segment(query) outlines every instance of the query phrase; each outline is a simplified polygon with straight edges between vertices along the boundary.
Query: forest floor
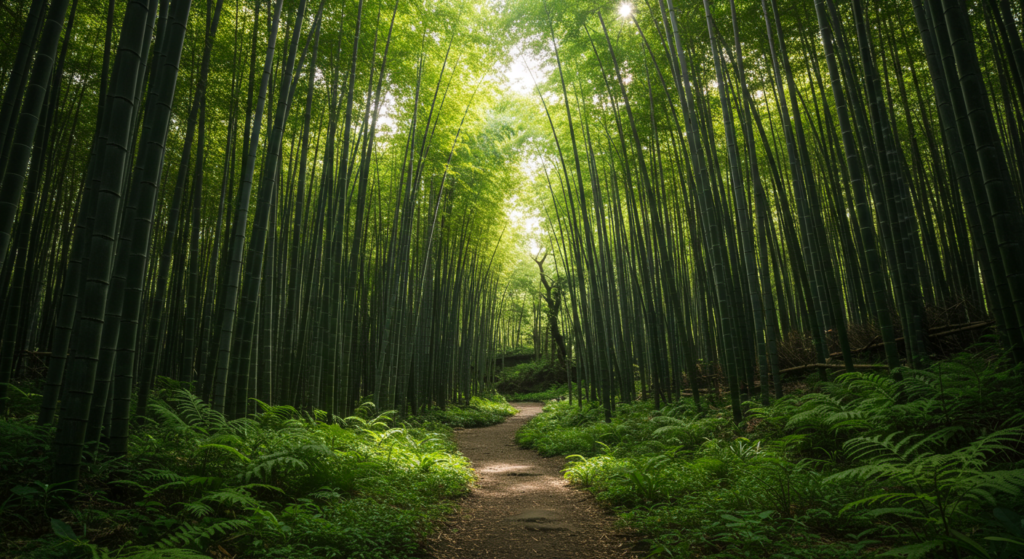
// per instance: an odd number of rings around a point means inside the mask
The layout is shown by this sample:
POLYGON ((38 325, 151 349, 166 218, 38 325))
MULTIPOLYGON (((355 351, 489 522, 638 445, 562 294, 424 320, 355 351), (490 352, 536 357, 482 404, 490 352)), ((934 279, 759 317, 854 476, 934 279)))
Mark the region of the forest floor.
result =
POLYGON ((561 474, 564 463, 563 457, 543 458, 536 451, 520 448, 514 441, 515 432, 542 410, 542 403, 515 403, 519 414, 498 425, 457 431, 455 437, 459 450, 471 460, 477 476, 477 485, 461 504, 461 513, 451 518, 427 547, 436 559, 462 559, 466 558, 515 559, 537 557, 553 559, 634 557, 633 547, 637 539, 634 534, 615 527, 615 516, 599 506, 588 492, 571 487, 561 474))

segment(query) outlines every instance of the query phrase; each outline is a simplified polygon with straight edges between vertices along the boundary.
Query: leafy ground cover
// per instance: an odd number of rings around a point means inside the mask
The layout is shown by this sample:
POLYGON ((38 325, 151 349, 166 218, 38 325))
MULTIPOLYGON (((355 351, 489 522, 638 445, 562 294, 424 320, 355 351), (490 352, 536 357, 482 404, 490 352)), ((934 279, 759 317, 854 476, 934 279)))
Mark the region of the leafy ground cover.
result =
POLYGON ((539 359, 518 364, 500 369, 496 374, 496 379, 495 387, 498 392, 505 395, 511 401, 538 401, 560 397, 564 397, 568 393, 565 387, 566 373, 555 360, 539 359))
POLYGON ((565 455, 571 459, 563 474, 570 480, 588 489, 619 514, 623 522, 647 535, 651 557, 968 557, 1007 558, 1024 556, 1024 517, 1022 443, 1021 374, 996 356, 980 353, 962 355, 924 370, 901 369, 902 380, 874 373, 852 372, 780 399, 768 408, 750 403, 746 422, 735 427, 725 410, 697 410, 689 399, 656 409, 648 402, 619 404, 611 422, 605 424, 600 406, 553 402, 517 434, 517 442, 547 455, 565 455))
POLYGON ((516 410, 499 398, 472 400, 470 407, 435 410, 415 421, 395 422, 392 412, 377 415, 365 404, 353 417, 328 419, 321 411, 312 416, 286 406, 262 406, 262 413, 230 422, 185 390, 171 390, 157 403, 153 421, 135 431, 127 458, 95 461, 86 468, 79 491, 69 492, 49 485, 51 427, 35 427, 33 415, 0 422, 0 496, 0 555, 7 557, 244 557, 249 558, 302 557, 397 558, 414 556, 433 522, 456 507, 452 499, 465 493, 473 475, 467 460, 455 450, 450 428, 499 422, 516 410))
POLYGON ((468 406, 449 405, 444 409, 434 408, 423 414, 411 418, 410 422, 429 427, 434 426, 438 427, 465 428, 482 427, 501 423, 505 418, 516 414, 517 410, 508 403, 505 398, 497 394, 487 396, 473 396, 468 406))
POLYGON ((525 402, 529 401, 540 402, 544 402, 557 399, 567 399, 569 391, 568 386, 564 384, 556 384, 540 392, 519 393, 513 393, 505 396, 508 401, 513 402, 525 402))

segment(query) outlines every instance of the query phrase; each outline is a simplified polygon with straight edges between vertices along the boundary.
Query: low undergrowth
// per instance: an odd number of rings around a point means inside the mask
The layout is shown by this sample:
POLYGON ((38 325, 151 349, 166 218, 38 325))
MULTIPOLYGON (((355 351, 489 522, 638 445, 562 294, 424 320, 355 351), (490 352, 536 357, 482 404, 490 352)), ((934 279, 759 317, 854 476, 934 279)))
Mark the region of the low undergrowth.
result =
POLYGON ((513 393, 506 396, 507 400, 511 402, 529 402, 527 401, 542 402, 558 399, 566 399, 569 394, 569 387, 565 384, 556 384, 540 392, 520 393, 513 393))
POLYGON ((652 557, 975 557, 1007 559, 1024 556, 1024 480, 1021 372, 990 356, 965 354, 922 370, 902 369, 903 381, 876 374, 846 373, 805 393, 790 394, 766 408, 750 403, 747 422, 735 427, 725 410, 697 410, 689 400, 654 409, 648 401, 617 405, 612 423, 604 423, 601 407, 554 402, 517 434, 517 442, 547 455, 567 455, 566 478, 590 491, 619 514, 623 522, 646 535, 652 557))
POLYGON ((436 425, 457 428, 464 428, 483 427, 501 423, 508 417, 516 414, 517 410, 512 406, 508 404, 505 398, 497 394, 482 397, 473 396, 469 404, 465 406, 450 404, 444 409, 434 408, 420 415, 410 418, 411 422, 420 425, 429 426, 436 425))
MULTIPOLYGON (((313 417, 286 406, 262 406, 262 414, 230 422, 185 390, 173 390, 155 404, 152 421, 134 432, 127 458, 95 461, 86 466, 79 491, 60 490, 44 483, 49 478, 51 427, 36 427, 31 419, 0 421, 0 496, 0 556, 31 558, 125 557, 366 558, 414 557, 432 522, 454 509, 453 498, 464 494, 473 475, 467 460, 459 454, 440 418, 420 425, 395 423, 390 412, 375 416, 370 405, 361 407, 353 417, 331 421, 321 412, 313 417)), ((499 402, 475 404, 479 412, 494 415, 499 402)))
POLYGON ((535 360, 500 369, 496 374, 495 383, 496 390, 502 394, 512 395, 510 401, 520 401, 537 400, 549 393, 555 393, 549 399, 565 394, 566 371, 555 361, 547 359, 535 360))

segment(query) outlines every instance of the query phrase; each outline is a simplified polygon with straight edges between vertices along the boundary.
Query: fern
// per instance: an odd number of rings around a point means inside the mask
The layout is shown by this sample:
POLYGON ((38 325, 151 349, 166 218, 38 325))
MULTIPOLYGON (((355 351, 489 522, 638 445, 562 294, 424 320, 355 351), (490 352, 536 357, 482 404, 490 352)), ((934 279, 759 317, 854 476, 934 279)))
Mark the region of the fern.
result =
POLYGON ((866 419, 865 415, 850 404, 844 403, 840 398, 826 394, 816 394, 807 395, 798 412, 791 416, 786 425, 786 430, 806 428, 822 429, 834 432, 844 427, 858 428, 866 419))
POLYGON ((192 425, 189 424, 187 420, 181 417, 168 403, 157 400, 151 410, 154 415, 157 422, 162 429, 169 430, 173 434, 180 437, 191 438, 197 434, 192 425))
POLYGON ((261 429, 260 423, 257 420, 250 417, 242 417, 227 422, 226 427, 226 431, 234 434, 241 438, 246 438, 258 433, 261 429))
POLYGON ((892 378, 873 372, 857 372, 855 371, 842 375, 841 383, 845 384, 847 389, 856 393, 868 393, 882 397, 890 401, 895 401, 893 393, 893 388, 896 383, 892 378))
POLYGON ((215 510, 210 505, 202 501, 195 502, 187 503, 183 506, 183 511, 193 518, 200 519, 213 514, 215 510))
POLYGON ((326 463, 335 460, 336 456, 332 450, 325 445, 318 443, 308 443, 296 447, 288 448, 272 453, 260 456, 253 462, 252 466, 242 473, 241 478, 246 483, 256 480, 268 483, 272 480, 274 473, 277 472, 279 477, 290 474, 322 469, 326 467, 326 463))
POLYGON ((200 524, 185 524, 175 533, 161 540, 157 546, 161 548, 184 547, 201 547, 210 540, 218 536, 223 536, 229 533, 245 530, 251 528, 251 523, 245 519, 228 519, 219 521, 207 526, 200 524))
POLYGON ((309 468, 308 464, 303 460, 294 456, 288 451, 283 451, 275 453, 261 456, 251 469, 249 469, 242 474, 242 479, 246 482, 250 482, 256 480, 269 483, 272 479, 274 472, 296 471, 303 471, 309 468))
POLYGON ((180 488, 186 486, 186 477, 179 474, 168 470, 147 469, 139 476, 142 483, 138 484, 133 484, 145 488, 145 497, 149 497, 170 488, 180 488), (146 482, 151 483, 157 483, 158 485, 146 487, 146 482))
POLYGON ((656 419, 659 417, 669 417, 675 419, 681 419, 688 416, 694 412, 693 405, 689 400, 681 400, 678 402, 664 407, 660 410, 656 410, 659 415, 657 415, 652 419, 656 419))
MULTIPOLYGON (((1024 428, 1005 429, 980 437, 966 446, 947 453, 942 452, 949 441, 961 432, 962 428, 946 428, 928 435, 905 435, 894 433, 886 436, 858 437, 847 442, 844 448, 852 458, 866 464, 832 475, 830 479, 852 478, 887 486, 887 491, 848 504, 843 510, 870 509, 863 514, 874 516, 890 514, 924 524, 929 532, 949 542, 954 537, 951 524, 967 517, 982 505, 995 506, 999 494, 1019 495, 1024 487, 1024 469, 987 471, 990 459, 997 454, 1016 454, 1014 444, 1020 443, 1024 428)), ((911 555, 921 548, 915 548, 900 552, 911 555)))
POLYGON ((239 461, 247 463, 251 461, 235 448, 224 444, 210 443, 202 444, 198 446, 198 450, 219 450, 228 454, 238 459, 239 461))
POLYGON ((207 504, 215 504, 225 509, 236 509, 259 508, 259 501, 253 497, 243 488, 226 488, 216 491, 212 491, 207 493, 201 498, 199 502, 207 504))
POLYGON ((698 438, 692 431, 687 423, 681 422, 678 424, 671 424, 660 427, 651 434, 655 439, 669 443, 673 443, 685 446, 692 446, 699 442, 698 438))
POLYGON ((375 432, 388 429, 389 423, 393 421, 393 415, 397 412, 393 411, 386 411, 368 420, 361 417, 374 408, 371 403, 366 403, 357 408, 357 415, 349 416, 344 419, 345 426, 354 429, 359 432, 375 432))
POLYGON ((171 392, 167 399, 168 403, 173 404, 178 416, 190 426, 205 433, 213 432, 226 429, 228 425, 225 416, 212 408, 197 396, 184 389, 179 389, 171 392))
POLYGON ((902 368, 903 380, 898 382, 878 373, 850 372, 838 376, 835 381, 822 386, 823 393, 808 394, 799 399, 784 399, 770 409, 758 410, 757 415, 771 419, 788 418, 785 429, 792 430, 826 431, 838 436, 845 436, 863 430, 876 433, 886 433, 898 427, 904 429, 924 430, 941 426, 940 420, 948 426, 965 403, 961 402, 960 388, 950 389, 951 380, 936 372, 902 368))

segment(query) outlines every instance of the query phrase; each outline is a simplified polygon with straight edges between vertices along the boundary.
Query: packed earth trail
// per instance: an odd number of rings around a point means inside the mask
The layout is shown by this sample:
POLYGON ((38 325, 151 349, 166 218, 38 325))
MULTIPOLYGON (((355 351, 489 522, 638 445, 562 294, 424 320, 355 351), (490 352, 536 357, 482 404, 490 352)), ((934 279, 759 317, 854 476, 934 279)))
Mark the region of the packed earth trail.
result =
POLYGON ((434 559, 466 559, 470 558, 511 559, 542 557, 549 559, 587 558, 592 559, 635 557, 631 551, 635 538, 614 526, 614 517, 598 506, 590 494, 570 487, 561 475, 564 459, 560 457, 544 458, 532 450, 520 448, 514 441, 515 433, 531 418, 542 411, 542 403, 517 403, 519 414, 498 425, 456 432, 455 438, 460 451, 472 461, 478 478, 476 488, 463 500, 461 513, 447 524, 430 546, 434 559))

